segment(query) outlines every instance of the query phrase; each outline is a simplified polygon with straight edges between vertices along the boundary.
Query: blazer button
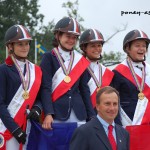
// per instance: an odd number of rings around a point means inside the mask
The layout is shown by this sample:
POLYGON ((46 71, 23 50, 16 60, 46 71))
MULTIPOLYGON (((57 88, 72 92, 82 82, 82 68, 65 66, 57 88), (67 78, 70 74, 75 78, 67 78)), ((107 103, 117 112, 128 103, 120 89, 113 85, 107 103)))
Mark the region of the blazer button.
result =
POLYGON ((69 96, 69 99, 71 99, 71 96, 69 96))

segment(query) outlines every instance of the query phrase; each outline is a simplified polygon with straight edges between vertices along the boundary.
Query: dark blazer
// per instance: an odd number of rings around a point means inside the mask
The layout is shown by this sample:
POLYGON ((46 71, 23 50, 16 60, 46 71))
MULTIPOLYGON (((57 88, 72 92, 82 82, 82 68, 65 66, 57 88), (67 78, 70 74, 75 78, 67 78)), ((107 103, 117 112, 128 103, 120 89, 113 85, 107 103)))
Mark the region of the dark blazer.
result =
MULTIPOLYGON (((97 118, 93 118, 92 120, 83 125, 76 129, 72 137, 70 144, 70 148, 69 150, 105 150, 112 150, 112 149, 105 131, 102 125, 98 119, 97 118)), ((129 150, 129 136, 128 132, 119 125, 116 124, 115 127, 117 143, 117 150, 129 150)))
POLYGON ((15 66, 16 65, 9 66, 5 64, 1 64, 3 65, 0 65, 0 117, 2 120, 5 126, 8 130, 12 132, 16 129, 18 128, 18 126, 14 121, 14 120, 10 115, 7 109, 8 106, 16 92, 20 86, 21 84, 21 82, 19 74, 15 66))
POLYGON ((126 113, 131 120, 133 120, 134 115, 136 106, 137 104, 138 99, 138 95, 139 91, 138 91, 136 86, 130 81, 118 72, 119 71, 113 70, 114 74, 115 74, 113 79, 112 82, 112 86, 119 92, 120 98, 120 104, 122 108, 126 113))
POLYGON ((52 102, 51 94, 52 88, 52 79, 55 73, 60 67, 60 65, 53 51, 46 53, 43 56, 42 60, 41 65, 40 64, 43 74, 43 76, 41 88, 40 94, 41 92, 41 98, 43 107, 45 114, 54 114, 54 119, 56 119, 64 121, 68 119, 70 115, 71 110, 73 109, 76 115, 79 120, 85 120, 88 116, 88 118, 93 116, 95 113, 92 107, 91 101, 90 98, 90 93, 89 88, 87 85, 88 80, 87 76, 87 72, 84 72, 81 76, 75 83, 71 88, 71 89, 66 92, 65 94, 60 97, 54 102, 52 102))

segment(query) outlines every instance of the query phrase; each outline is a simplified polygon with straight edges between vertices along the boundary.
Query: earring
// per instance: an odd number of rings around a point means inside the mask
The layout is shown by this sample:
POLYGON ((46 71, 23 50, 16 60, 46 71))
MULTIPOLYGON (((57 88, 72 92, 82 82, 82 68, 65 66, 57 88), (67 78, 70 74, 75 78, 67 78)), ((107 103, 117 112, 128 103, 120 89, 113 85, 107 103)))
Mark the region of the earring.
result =
POLYGON ((13 49, 9 50, 9 54, 13 54, 13 50, 11 50, 13 49))

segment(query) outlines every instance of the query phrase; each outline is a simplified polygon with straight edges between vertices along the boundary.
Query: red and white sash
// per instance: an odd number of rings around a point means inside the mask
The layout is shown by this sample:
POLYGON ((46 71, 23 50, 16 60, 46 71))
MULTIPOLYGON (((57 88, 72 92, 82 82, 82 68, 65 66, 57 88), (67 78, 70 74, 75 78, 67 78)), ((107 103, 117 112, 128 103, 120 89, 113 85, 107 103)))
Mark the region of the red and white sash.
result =
MULTIPOLYGON (((107 86, 110 85, 111 82, 114 75, 114 73, 110 70, 104 66, 102 65, 101 64, 102 68, 102 83, 101 87, 107 86)), ((93 107, 97 106, 96 105, 96 99, 97 87, 93 78, 91 76, 91 78, 88 83, 88 85, 90 89, 90 93, 93 107)), ((97 70, 93 70, 94 73, 97 79, 99 78, 99 71, 95 68, 97 70)))
MULTIPOLYGON (((144 93, 145 97, 143 100, 138 100, 133 119, 133 121, 131 121, 131 120, 128 116, 121 107, 121 112, 122 122, 123 126, 136 125, 141 125, 146 124, 150 122, 150 65, 146 64, 145 63, 145 68, 146 76, 145 80, 144 89, 142 92, 144 93)), ((125 60, 114 69, 116 70, 126 78, 130 81, 136 86, 135 80, 134 79, 127 64, 126 60, 125 60)), ((134 70, 140 83, 141 83, 142 73, 142 71, 136 67, 134 67, 134 70)))
MULTIPOLYGON (((29 99, 24 100, 22 96, 22 95, 24 91, 21 85, 16 93, 12 99, 12 100, 7 108, 11 116, 20 127, 23 126, 26 120, 25 119, 26 115, 25 117, 26 106, 29 105, 30 110, 32 106, 33 105, 35 100, 41 84, 41 80, 42 74, 40 67, 37 66, 31 63, 29 64, 30 70, 30 78, 29 95, 30 95, 29 99)), ((0 134, 4 136, 5 141, 10 139, 11 137, 12 139, 12 135, 8 130, 3 123, 1 119, 0 120, 0 134)))
MULTIPOLYGON (((66 75, 64 73, 61 67, 58 69, 53 77, 52 82, 52 100, 53 102, 57 100, 57 99, 68 91, 80 77, 81 75, 89 65, 90 64, 88 60, 84 58, 81 54, 74 50, 74 55, 75 53, 74 60, 71 71, 69 75, 70 79, 71 77, 71 82, 68 83, 64 82, 64 79, 66 75)), ((65 61, 65 63, 64 63, 67 69, 69 62, 70 61, 65 61)))

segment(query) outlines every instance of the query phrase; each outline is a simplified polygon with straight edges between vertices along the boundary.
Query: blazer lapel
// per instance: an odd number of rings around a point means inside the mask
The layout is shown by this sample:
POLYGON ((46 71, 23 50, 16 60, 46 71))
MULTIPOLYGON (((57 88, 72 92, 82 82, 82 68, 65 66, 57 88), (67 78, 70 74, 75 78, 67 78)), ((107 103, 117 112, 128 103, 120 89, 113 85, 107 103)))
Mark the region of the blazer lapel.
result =
POLYGON ((123 140, 121 133, 117 125, 115 127, 116 134, 117 146, 117 148, 118 150, 122 148, 122 144, 123 140))
POLYGON ((104 129, 102 125, 98 119, 96 118, 92 120, 96 120, 94 122, 94 126, 97 137, 102 141, 107 148, 108 150, 112 150, 111 146, 105 131, 104 130, 104 129))
POLYGON ((11 57, 12 56, 8 56, 5 60, 5 64, 10 67, 11 70, 17 73, 18 73, 18 72, 17 68, 16 68, 14 63, 11 57))

